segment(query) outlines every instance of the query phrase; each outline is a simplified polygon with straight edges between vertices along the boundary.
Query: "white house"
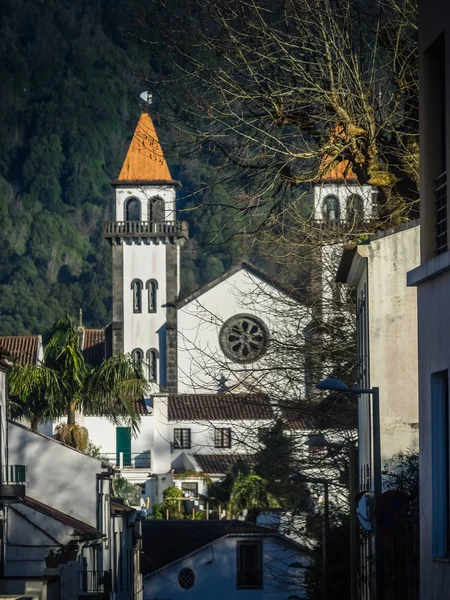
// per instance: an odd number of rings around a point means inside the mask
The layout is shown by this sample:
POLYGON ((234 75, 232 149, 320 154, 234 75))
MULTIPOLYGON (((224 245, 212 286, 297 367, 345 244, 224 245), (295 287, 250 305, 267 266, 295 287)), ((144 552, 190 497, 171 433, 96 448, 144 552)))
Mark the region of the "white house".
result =
POLYGON ((144 600, 153 600, 191 598, 198 600, 209 600, 213 598, 220 600, 251 598, 275 600, 308 598, 305 582, 305 572, 312 560, 311 552, 305 547, 267 528, 241 521, 148 521, 143 524, 143 548, 144 600))

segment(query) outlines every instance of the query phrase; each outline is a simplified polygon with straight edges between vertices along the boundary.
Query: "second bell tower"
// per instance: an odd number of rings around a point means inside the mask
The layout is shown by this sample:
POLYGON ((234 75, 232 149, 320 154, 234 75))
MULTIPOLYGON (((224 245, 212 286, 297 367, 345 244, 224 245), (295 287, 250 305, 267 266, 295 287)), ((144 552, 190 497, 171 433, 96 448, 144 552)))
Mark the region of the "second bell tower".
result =
POLYGON ((152 119, 148 113, 143 112, 140 117, 119 176, 112 184, 115 189, 115 220, 105 222, 104 234, 112 246, 113 319, 112 328, 112 353, 130 353, 135 360, 143 363, 149 383, 150 392, 157 392, 162 388, 172 392, 177 392, 177 321, 175 304, 179 293, 180 269, 180 246, 188 237, 187 223, 176 220, 176 189, 180 184, 172 179, 152 119))

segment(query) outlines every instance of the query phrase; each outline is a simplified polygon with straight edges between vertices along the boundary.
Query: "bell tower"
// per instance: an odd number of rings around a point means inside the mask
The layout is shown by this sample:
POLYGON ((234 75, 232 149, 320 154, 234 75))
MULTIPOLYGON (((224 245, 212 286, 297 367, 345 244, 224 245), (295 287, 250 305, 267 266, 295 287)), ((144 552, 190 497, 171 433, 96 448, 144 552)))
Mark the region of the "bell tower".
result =
POLYGON ((143 363, 149 383, 149 390, 154 393, 162 388, 175 392, 177 388, 177 316, 175 304, 179 293, 180 267, 180 247, 188 236, 187 223, 176 220, 176 188, 181 185, 172 179, 152 120, 148 112, 143 112, 140 116, 118 179, 112 182, 115 192, 115 220, 104 222, 104 236, 112 246, 112 306, 113 318, 111 334, 112 354, 130 353, 135 360, 143 363))

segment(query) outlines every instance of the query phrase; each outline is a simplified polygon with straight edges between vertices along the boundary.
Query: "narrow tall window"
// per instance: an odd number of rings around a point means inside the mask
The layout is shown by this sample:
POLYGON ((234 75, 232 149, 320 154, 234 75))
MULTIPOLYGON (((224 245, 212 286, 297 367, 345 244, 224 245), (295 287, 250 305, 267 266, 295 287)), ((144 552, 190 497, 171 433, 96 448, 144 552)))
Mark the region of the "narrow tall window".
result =
POLYGON ((174 448, 179 449, 191 449, 191 429, 185 428, 178 428, 174 430, 174 448))
POLYGON ((431 435, 432 455, 432 546, 433 556, 442 557, 450 555, 450 521, 449 516, 450 504, 449 500, 450 490, 450 461, 449 454, 450 446, 449 441, 450 437, 448 380, 448 371, 446 370, 431 375, 431 409, 432 431, 431 435))
POLYGON ((141 205, 140 201, 136 198, 131 197, 127 200, 125 204, 125 221, 141 221, 141 205))
POLYGON ((142 350, 138 348, 137 348, 133 350, 131 354, 132 358, 135 363, 142 364, 143 362, 144 354, 142 350))
POLYGON ((159 355, 157 349, 151 349, 147 351, 148 375, 148 379, 153 382, 157 382, 158 378, 158 361, 159 355))
POLYGON ((236 585, 237 589, 263 589, 263 545, 262 541, 249 542, 237 542, 237 581, 236 585))
POLYGON ((231 428, 215 428, 214 433, 214 446, 217 448, 231 448, 231 428))
POLYGON ((158 197, 154 198, 151 198, 149 202, 149 221, 160 222, 165 220, 165 211, 164 200, 158 197))
POLYGON ((133 313, 142 313, 142 293, 143 285, 141 280, 136 279, 131 282, 131 287, 133 295, 133 313))
POLYGON ((348 222, 352 225, 359 225, 363 222, 364 218, 364 201, 362 197, 353 193, 352 195, 347 198, 347 205, 346 207, 347 211, 346 218, 348 222))
POLYGON ((324 214, 327 222, 331 223, 336 222, 340 220, 340 210, 339 199, 335 196, 327 196, 324 201, 324 214))
POLYGON ((153 313, 157 311, 157 298, 158 282, 153 279, 146 281, 146 288, 148 292, 148 312, 153 313))

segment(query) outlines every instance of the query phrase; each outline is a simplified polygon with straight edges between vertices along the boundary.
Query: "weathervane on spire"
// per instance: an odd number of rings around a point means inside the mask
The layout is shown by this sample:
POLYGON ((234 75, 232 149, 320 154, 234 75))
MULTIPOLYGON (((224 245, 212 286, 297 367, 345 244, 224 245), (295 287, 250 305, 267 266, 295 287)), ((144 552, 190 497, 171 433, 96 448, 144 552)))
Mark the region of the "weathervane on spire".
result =
POLYGON ((148 91, 145 91, 140 94, 140 97, 143 102, 143 110, 147 110, 148 108, 152 103, 152 93, 148 91))

